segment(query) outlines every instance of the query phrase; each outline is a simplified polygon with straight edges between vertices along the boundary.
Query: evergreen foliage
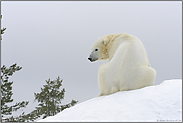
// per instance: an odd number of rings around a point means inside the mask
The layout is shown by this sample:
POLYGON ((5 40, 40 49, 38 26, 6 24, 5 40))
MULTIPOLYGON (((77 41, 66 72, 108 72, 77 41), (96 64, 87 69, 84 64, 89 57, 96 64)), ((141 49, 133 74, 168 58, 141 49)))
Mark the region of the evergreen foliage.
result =
POLYGON ((6 29, 7 28, 3 28, 2 30, 1 28, 1 34, 4 34, 4 32, 6 29))
MULTIPOLYGON (((2 117, 1 121, 6 122, 15 121, 19 118, 14 118, 13 116, 9 117, 9 115, 12 115, 12 112, 19 110, 21 108, 25 108, 28 104, 30 102, 26 101, 19 102, 11 106, 7 105, 12 102, 13 102, 12 95, 13 95, 12 90, 12 86, 13 82, 11 82, 8 80, 10 76, 11 76, 17 71, 21 70, 23 68, 19 66, 17 66, 16 62, 15 64, 11 65, 8 69, 4 64, 2 68, 1 66, 1 113, 2 117)), ((24 113, 25 112, 21 113, 24 114, 24 113)))
POLYGON ((12 86, 13 82, 11 82, 8 80, 10 76, 11 76, 17 71, 21 70, 22 68, 15 63, 8 68, 4 65, 3 66, 1 69, 1 74, 2 72, 1 79, 1 106, 2 122, 25 122, 34 121, 42 116, 43 119, 49 116, 53 116, 67 108, 71 108, 70 107, 75 105, 78 101, 73 100, 69 103, 65 105, 61 105, 61 102, 64 98, 65 89, 64 87, 61 91, 60 86, 61 88, 63 80, 62 79, 61 81, 59 76, 56 80, 51 81, 50 79, 46 80, 46 85, 43 85, 43 88, 41 88, 41 92, 39 93, 34 93, 35 99, 36 100, 39 102, 38 107, 30 113, 29 114, 25 114, 25 112, 24 112, 20 115, 16 117, 12 116, 12 112, 15 111, 16 111, 21 108, 25 108, 28 105, 29 101, 24 101, 16 103, 15 105, 9 106, 6 104, 13 102, 12 95, 13 95, 12 90, 12 86))
MULTIPOLYGON (((11 76, 17 71, 21 70, 23 68, 19 66, 17 66, 16 62, 15 64, 11 65, 8 69, 4 64, 2 68, 1 66, 1 112, 0 121, 3 122, 23 122, 25 121, 25 117, 24 119, 21 117, 24 117, 24 111, 20 116, 16 117, 11 116, 12 114, 12 112, 14 112, 20 109, 21 108, 25 108, 28 104, 30 102, 26 101, 19 102, 11 106, 8 105, 8 104, 13 102, 12 95, 13 95, 12 90, 12 86, 13 82, 11 82, 8 80, 10 76, 11 76)), ((4 29, 1 29, 1 35, 5 32, 6 28, 2 28, 4 29)), ((1 36, 1 40, 2 40, 2 36, 1 36)), ((2 19, 2 14, 1 17, 2 19)))
POLYGON ((56 80, 51 81, 50 79, 46 80, 46 85, 43 85, 43 88, 41 88, 41 92, 39 93, 34 93, 35 98, 35 102, 37 100, 39 104, 38 105, 33 111, 26 115, 23 114, 19 116, 16 120, 21 122, 25 122, 34 121, 38 119, 38 118, 42 118, 43 119, 49 116, 53 116, 67 108, 68 108, 75 105, 78 101, 73 100, 69 103, 65 105, 61 105, 61 102, 64 98, 65 89, 60 89, 60 88, 62 85, 63 80, 62 79, 61 81, 59 76, 56 80))
POLYGON ((43 118, 42 116, 43 119, 49 116, 53 116, 67 108, 68 108, 75 105, 78 101, 72 100, 71 103, 65 105, 61 105, 61 102, 64 98, 65 89, 64 88, 60 90, 61 85, 62 87, 62 79, 61 81, 59 76, 56 80, 51 81, 50 79, 46 80, 46 85, 43 85, 43 88, 41 88, 41 92, 39 93, 34 93, 35 99, 36 100, 39 102, 38 107, 35 108, 37 109, 32 112, 36 113, 39 118, 42 114, 43 118))
MULTIPOLYGON (((7 29, 6 28, 2 28, 4 29, 1 29, 1 35, 3 34, 5 33, 3 32, 7 29)), ((2 39, 2 35, 1 37, 1 41, 2 39)), ((2 14, 1 17, 2 19, 2 14)))

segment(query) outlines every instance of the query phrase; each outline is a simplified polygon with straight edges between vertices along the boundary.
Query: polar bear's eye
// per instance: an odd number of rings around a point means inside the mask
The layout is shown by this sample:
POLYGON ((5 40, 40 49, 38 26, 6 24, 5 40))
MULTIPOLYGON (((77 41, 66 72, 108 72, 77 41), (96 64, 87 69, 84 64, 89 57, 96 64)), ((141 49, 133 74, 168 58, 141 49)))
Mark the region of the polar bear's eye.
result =
POLYGON ((98 49, 95 49, 95 51, 98 51, 98 49))

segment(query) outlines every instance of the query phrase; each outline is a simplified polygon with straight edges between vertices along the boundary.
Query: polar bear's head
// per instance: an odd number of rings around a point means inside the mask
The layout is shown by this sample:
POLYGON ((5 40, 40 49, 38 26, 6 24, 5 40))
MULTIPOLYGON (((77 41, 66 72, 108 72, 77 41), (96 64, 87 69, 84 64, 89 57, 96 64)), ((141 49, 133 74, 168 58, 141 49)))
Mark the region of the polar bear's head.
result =
POLYGON ((96 61, 97 60, 104 60, 109 58, 108 51, 107 50, 107 46, 109 39, 105 36, 103 37, 98 39, 98 40, 94 45, 92 48, 92 51, 88 59, 92 62, 96 61))

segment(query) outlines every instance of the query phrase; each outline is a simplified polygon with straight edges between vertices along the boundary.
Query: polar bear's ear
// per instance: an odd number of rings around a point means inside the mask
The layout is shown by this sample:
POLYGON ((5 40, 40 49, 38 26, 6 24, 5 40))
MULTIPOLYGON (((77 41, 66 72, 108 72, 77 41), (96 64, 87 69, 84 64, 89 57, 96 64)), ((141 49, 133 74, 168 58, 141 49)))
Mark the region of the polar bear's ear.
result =
POLYGON ((105 39, 101 42, 105 45, 107 44, 107 41, 105 39))

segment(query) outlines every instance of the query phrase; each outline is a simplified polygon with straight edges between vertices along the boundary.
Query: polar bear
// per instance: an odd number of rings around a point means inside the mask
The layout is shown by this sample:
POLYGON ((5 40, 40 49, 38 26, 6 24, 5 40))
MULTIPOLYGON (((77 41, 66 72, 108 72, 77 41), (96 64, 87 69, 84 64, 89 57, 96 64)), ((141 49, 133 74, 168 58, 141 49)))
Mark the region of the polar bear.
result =
POLYGON ((109 62, 103 64, 99 67, 98 76, 98 84, 101 92, 99 96, 106 95, 108 95, 119 91, 123 91, 132 90, 154 85, 154 83, 156 76, 156 71, 152 68, 150 66, 145 49, 141 41, 136 37, 132 35, 125 33, 120 33, 116 34, 112 34, 104 36, 97 41, 92 48, 92 51, 88 59, 92 62, 99 60, 104 60, 109 59, 109 62))

